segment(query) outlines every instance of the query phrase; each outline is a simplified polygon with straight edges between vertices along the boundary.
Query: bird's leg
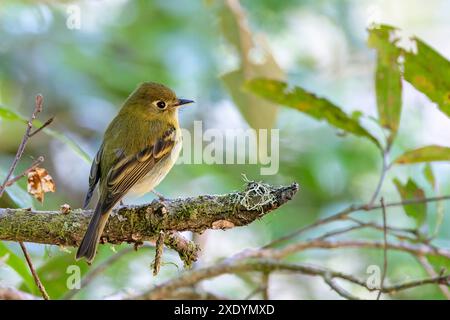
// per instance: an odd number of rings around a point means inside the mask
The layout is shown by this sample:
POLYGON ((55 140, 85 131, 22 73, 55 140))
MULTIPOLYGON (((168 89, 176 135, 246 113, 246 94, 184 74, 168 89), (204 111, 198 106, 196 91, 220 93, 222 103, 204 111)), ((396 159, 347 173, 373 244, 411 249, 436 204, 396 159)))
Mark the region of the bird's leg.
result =
POLYGON ((152 190, 152 193, 156 195, 158 197, 160 202, 164 202, 165 201, 165 197, 161 194, 155 190, 152 190))

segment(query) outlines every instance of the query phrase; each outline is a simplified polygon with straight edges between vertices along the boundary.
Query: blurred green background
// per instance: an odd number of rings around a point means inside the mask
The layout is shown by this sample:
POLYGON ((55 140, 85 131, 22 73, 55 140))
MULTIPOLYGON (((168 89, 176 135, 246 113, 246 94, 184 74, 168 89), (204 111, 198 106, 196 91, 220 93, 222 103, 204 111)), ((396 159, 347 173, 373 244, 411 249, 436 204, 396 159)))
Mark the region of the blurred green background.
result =
MULTIPOLYGON (((364 114, 364 124, 378 137, 382 134, 370 118, 377 116, 374 80, 375 51, 367 46, 367 27, 373 20, 400 27, 406 35, 417 35, 448 59, 450 55, 450 0, 399 0, 395 1, 327 0, 316 1, 276 0, 208 1, 129 1, 125 0, 97 1, 4 1, 0 3, 0 104, 26 117, 32 112, 35 94, 44 95, 44 111, 39 118, 57 117, 51 127, 75 142, 92 157, 100 144, 104 130, 130 92, 142 81, 158 81, 174 89, 180 97, 195 99, 195 104, 182 110, 180 116, 182 127, 191 130, 194 120, 202 120, 205 128, 227 129, 271 126, 280 130, 280 170, 275 176, 259 176, 259 165, 176 165, 157 190, 167 197, 181 197, 212 193, 225 193, 243 187, 242 172, 250 179, 276 184, 300 183, 301 190, 292 201, 274 213, 246 227, 225 231, 209 231, 195 238, 203 248, 198 265, 207 265, 247 248, 255 248, 351 204, 367 202, 375 189, 382 161, 377 148, 367 140, 349 135, 344 136, 324 122, 316 121, 295 110, 271 104, 242 93, 241 86, 245 77, 262 76, 284 79, 330 100, 348 113, 360 111, 364 114), (67 27, 69 12, 74 5, 81 10, 81 29, 67 27)), ((44 166, 56 181, 57 193, 47 195, 43 205, 32 200, 36 209, 54 210, 64 203, 80 208, 86 190, 90 165, 68 145, 42 132, 30 141, 17 173, 29 166, 32 157, 45 156, 44 166)), ((152 277, 150 266, 154 256, 147 249, 128 254, 109 268, 74 298, 102 298, 120 292, 137 292, 176 276, 181 270, 182 264, 176 254, 166 249, 160 275, 152 277)), ((402 119, 397 140, 391 152, 395 156, 409 149, 431 144, 450 146, 450 120, 424 95, 405 82, 402 119)), ((27 244, 51 298, 61 298, 66 292, 66 267, 73 263, 74 249, 27 244)), ((366 278, 366 268, 373 264, 382 265, 382 251, 342 249, 325 251, 315 250, 295 255, 290 261, 316 263, 366 278)), ((339 297, 320 280, 300 275, 274 275, 271 279, 270 297, 276 299, 332 299, 339 297)), ((234 298, 243 298, 257 286, 258 277, 247 279, 228 274, 202 283, 202 287, 212 292, 234 298)), ((0 123, 0 171, 5 172, 11 163, 24 131, 24 123, 2 119, 0 123)), ((400 199, 392 180, 395 176, 404 182, 412 176, 430 197, 437 194, 424 178, 422 164, 392 168, 381 193, 388 201, 400 199)), ((426 276, 421 264, 406 254, 392 252, 387 282, 394 283, 426 276)), ((441 194, 450 194, 450 167, 448 163, 437 163, 433 167, 441 194)), ((442 293, 433 285, 398 293, 395 298, 442 298, 442 293)), ((0 264, 0 285, 26 288, 20 275, 10 267, 0 264)), ((450 226, 449 209, 445 207, 445 214, 435 244, 450 248, 450 226)), ((403 227, 414 226, 414 221, 405 215, 402 208, 393 208, 388 211, 389 223, 403 227)), ((113 248, 108 245, 102 247, 94 266, 127 245, 113 248)), ((352 233, 350 237, 382 240, 382 233, 365 231, 352 233)), ((433 229, 436 219, 436 204, 429 204, 428 228, 433 229)), ((3 242, 7 249, 22 257, 18 244, 3 242)), ((354 293, 369 298, 375 295, 353 287, 354 293)), ((337 223, 319 229, 307 237, 341 225, 337 223)), ((0 201, 0 207, 11 206, 6 197, 0 201)), ((151 193, 138 202, 150 201, 154 197, 151 193)), ((379 212, 369 217, 379 221, 379 212)), ((86 272, 86 263, 79 263, 86 272)), ((24 188, 26 180, 17 185, 24 188)))

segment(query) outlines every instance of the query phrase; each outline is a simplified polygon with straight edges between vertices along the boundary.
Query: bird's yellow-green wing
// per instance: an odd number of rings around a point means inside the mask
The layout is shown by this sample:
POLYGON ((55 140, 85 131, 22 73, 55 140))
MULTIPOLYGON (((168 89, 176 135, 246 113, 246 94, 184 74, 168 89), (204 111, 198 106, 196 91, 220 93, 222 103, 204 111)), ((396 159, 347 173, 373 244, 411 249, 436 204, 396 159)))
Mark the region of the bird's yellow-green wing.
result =
POLYGON ((119 158, 113 166, 106 177, 105 186, 102 191, 101 201, 102 205, 102 213, 109 211, 123 196, 161 160, 169 156, 175 144, 175 137, 176 135, 175 128, 170 128, 152 145, 145 148, 136 154, 119 158))

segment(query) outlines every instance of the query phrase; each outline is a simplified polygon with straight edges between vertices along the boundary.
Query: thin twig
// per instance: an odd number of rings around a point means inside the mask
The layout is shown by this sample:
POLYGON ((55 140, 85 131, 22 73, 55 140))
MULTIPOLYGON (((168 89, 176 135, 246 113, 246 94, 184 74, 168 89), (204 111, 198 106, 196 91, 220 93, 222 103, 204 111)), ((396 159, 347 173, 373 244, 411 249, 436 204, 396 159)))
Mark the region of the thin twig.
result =
POLYGON ((323 278, 326 284, 334 291, 342 297, 349 300, 360 300, 359 298, 351 294, 347 291, 334 282, 333 278, 328 274, 325 274, 323 278))
MULTIPOLYGON (((369 206, 368 204, 356 206, 354 205, 347 207, 347 208, 332 215, 296 230, 265 245, 261 248, 267 248, 275 246, 281 243, 296 237, 305 232, 315 228, 319 226, 340 220, 346 219, 351 214, 355 212, 362 211, 371 211, 381 209, 381 205, 375 205, 369 206)), ((428 203, 447 200, 450 200, 450 195, 444 195, 446 196, 441 196, 425 198, 417 198, 409 199, 402 201, 387 203, 385 204, 385 208, 402 206, 414 204, 428 203)))
MULTIPOLYGON (((32 163, 30 167, 25 170, 20 174, 9 180, 5 183, 5 188, 11 186, 23 177, 36 168, 45 161, 43 156, 40 156, 32 163)), ((2 189, 1 185, 0 187, 0 191, 2 189)))
POLYGON ((380 285, 380 289, 377 296, 377 300, 379 300, 383 291, 385 278, 387 273, 388 262, 387 253, 388 248, 387 235, 387 226, 386 209, 384 204, 384 200, 382 197, 380 201, 382 207, 383 227, 384 244, 383 253, 383 270, 380 285))
POLYGON ((416 280, 395 285, 389 286, 384 287, 383 290, 384 293, 388 293, 393 294, 399 291, 400 291, 428 284, 440 284, 448 286, 450 285, 450 277, 449 273, 444 275, 439 275, 435 277, 432 277, 419 280, 416 280))
POLYGON ((364 206, 357 207, 351 206, 333 215, 323 219, 317 221, 311 224, 301 228, 289 234, 272 241, 261 248, 268 248, 276 245, 293 238, 298 236, 303 233, 309 230, 317 227, 324 224, 343 219, 349 214, 363 209, 364 206))
POLYGON ((387 164, 388 151, 383 151, 382 156, 382 166, 379 180, 376 188, 368 204, 367 205, 368 208, 372 207, 376 200, 380 192, 382 187, 388 170, 389 170, 389 166, 387 164))
POLYGON ((320 236, 313 239, 311 240, 325 240, 328 238, 348 233, 352 231, 368 227, 366 225, 362 225, 358 224, 359 225, 354 225, 347 227, 331 231, 327 232, 320 236))
MULTIPOLYGON (((62 298, 62 300, 69 300, 73 298, 77 293, 87 287, 94 279, 105 271, 109 267, 118 261, 127 254, 135 251, 134 247, 127 247, 110 256, 92 269, 83 278, 79 287, 81 288, 68 291, 62 298)), ((139 248, 154 248, 154 245, 145 245, 139 248)))
POLYGON ((42 111, 42 105, 43 99, 42 95, 37 95, 35 99, 35 107, 33 112, 28 122, 27 123, 27 127, 24 135, 18 149, 15 157, 11 165, 3 183, 0 189, 0 197, 2 197, 7 184, 11 177, 18 163, 22 156, 29 138, 29 135, 33 125, 32 123, 36 118, 37 114, 42 111))
POLYGON ((48 119, 42 126, 38 128, 34 131, 30 133, 29 133, 28 137, 30 138, 38 133, 53 122, 54 118, 53 116, 52 118, 48 119))
MULTIPOLYGON (((225 260, 229 261, 242 258, 265 258, 282 259, 292 254, 311 249, 325 249, 364 248, 383 249, 385 245, 384 241, 352 240, 333 241, 331 240, 313 240, 306 241, 292 244, 280 249, 272 249, 274 248, 263 249, 247 250, 225 260)), ((404 242, 387 242, 387 247, 390 249, 409 253, 415 256, 426 255, 438 256, 450 259, 450 251, 448 250, 434 247, 427 244, 421 244, 417 245, 404 242)))
POLYGON ((50 299, 35 269, 32 262, 27 250, 23 242, 19 242, 19 243, 24 254, 26 260, 31 272, 33 277, 42 296, 45 300, 50 300, 50 299))
MULTIPOLYGON (((171 293, 181 288, 189 287, 204 280, 216 277, 223 274, 232 274, 246 272, 271 272, 282 271, 298 273, 313 276, 318 276, 324 279, 329 279, 338 278, 358 285, 370 291, 377 290, 376 288, 369 288, 365 280, 356 277, 352 275, 332 270, 319 266, 299 264, 291 264, 274 260, 260 259, 241 259, 229 262, 225 261, 219 264, 194 270, 188 273, 185 273, 174 279, 169 280, 139 296, 133 297, 139 299, 163 299, 170 296, 171 293)), ((419 286, 428 284, 449 283, 450 275, 442 275, 438 277, 417 280, 383 288, 383 293, 393 293, 419 286)))
MULTIPOLYGON (((387 232, 401 240, 408 240, 416 243, 419 237, 418 230, 407 228, 401 228, 389 226, 386 226, 387 232)), ((348 221, 349 220, 358 224, 361 228, 366 228, 364 227, 375 229, 375 230, 384 231, 384 226, 373 222, 364 222, 358 219, 352 217, 348 217, 348 221)))
MULTIPOLYGON (((446 195, 444 196, 440 196, 425 198, 415 198, 409 199, 402 201, 387 203, 385 205, 386 208, 393 207, 409 205, 414 204, 428 203, 435 202, 443 200, 450 200, 450 195, 446 195)), ((376 205, 369 209, 367 208, 362 208, 362 210, 367 211, 369 211, 377 209, 381 209, 381 205, 376 205)))
POLYGON ((162 284, 150 290, 141 296, 134 298, 147 299, 162 299, 170 295, 170 293, 180 288, 189 287, 203 280, 213 278, 223 274, 237 273, 257 271, 263 272, 274 271, 298 272, 306 275, 319 276, 324 276, 325 273, 329 273, 333 277, 342 278, 365 287, 365 281, 360 280, 352 275, 345 274, 340 272, 331 271, 322 267, 309 265, 298 265, 269 260, 239 260, 231 263, 224 262, 213 266, 197 269, 181 275, 174 279, 169 280, 162 284))
MULTIPOLYGON (((325 233, 320 236, 310 239, 310 241, 325 240, 332 237, 349 233, 356 230, 360 230, 364 228, 370 228, 383 231, 383 226, 377 224, 372 222, 368 222, 366 223, 348 216, 348 220, 357 223, 357 225, 353 225, 339 229, 333 230, 325 233)), ((413 242, 417 242, 417 236, 413 237, 405 235, 406 233, 411 233, 415 235, 418 233, 414 230, 410 229, 404 229, 392 227, 387 226, 387 230, 388 234, 394 236, 399 240, 407 240, 413 242), (405 234, 400 234, 404 232, 405 234)))
MULTIPOLYGON (((30 133, 33 126, 33 122, 36 118, 38 113, 42 111, 43 102, 43 98, 40 94, 35 97, 35 105, 34 110, 27 124, 26 130, 18 149, 15 157, 11 165, 3 183, 0 189, 0 196, 1 198, 7 186, 11 185, 27 173, 27 171, 21 175, 10 180, 16 168, 18 163, 22 156, 28 141, 31 136, 30 133)), ((45 300, 49 300, 49 297, 33 266, 31 259, 23 242, 19 241, 20 246, 22 250, 27 261, 29 267, 37 286, 45 300)), ((44 158, 40 157, 37 162, 42 162, 44 158)), ((52 122, 46 121, 48 122, 45 126, 52 122)), ((36 161, 32 166, 36 164, 36 161)), ((33 135, 36 133, 38 132, 34 132, 33 135)))
MULTIPOLYGON (((434 277, 438 276, 433 267, 425 256, 418 256, 417 259, 419 262, 424 268, 427 273, 430 277, 434 277)), ((448 286, 447 286, 444 284, 440 284, 439 287, 441 291, 447 300, 450 300, 450 292, 448 286)))

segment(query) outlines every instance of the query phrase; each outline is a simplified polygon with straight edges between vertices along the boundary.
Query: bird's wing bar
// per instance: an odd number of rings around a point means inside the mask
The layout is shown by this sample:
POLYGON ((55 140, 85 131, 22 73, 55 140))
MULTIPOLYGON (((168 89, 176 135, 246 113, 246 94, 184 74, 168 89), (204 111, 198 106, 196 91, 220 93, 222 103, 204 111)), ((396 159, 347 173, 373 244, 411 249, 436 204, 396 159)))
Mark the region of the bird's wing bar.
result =
POLYGON ((109 172, 107 177, 105 197, 103 203, 103 208, 102 212, 106 212, 110 209, 143 177, 162 159, 170 155, 170 153, 175 144, 175 128, 171 128, 164 133, 162 137, 157 140, 153 145, 146 148, 137 154, 120 159, 118 161, 109 172))

